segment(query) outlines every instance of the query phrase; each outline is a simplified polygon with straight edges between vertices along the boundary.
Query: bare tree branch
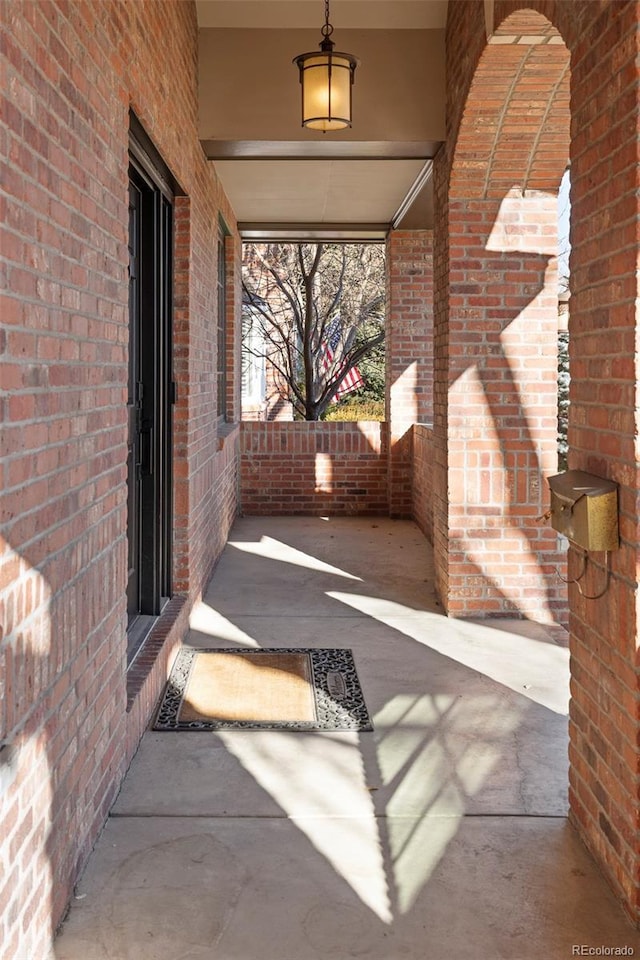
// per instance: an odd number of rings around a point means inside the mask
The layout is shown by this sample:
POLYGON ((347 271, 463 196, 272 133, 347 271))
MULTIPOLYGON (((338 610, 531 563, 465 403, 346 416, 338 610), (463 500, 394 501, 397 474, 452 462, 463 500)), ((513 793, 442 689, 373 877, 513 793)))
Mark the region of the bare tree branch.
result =
POLYGON ((381 245, 363 244, 247 244, 245 250, 243 277, 244 329, 257 329, 260 343, 256 345, 254 336, 246 352, 252 356, 262 356, 281 379, 283 389, 299 415, 318 420, 338 393, 346 374, 384 341, 384 249, 381 245))

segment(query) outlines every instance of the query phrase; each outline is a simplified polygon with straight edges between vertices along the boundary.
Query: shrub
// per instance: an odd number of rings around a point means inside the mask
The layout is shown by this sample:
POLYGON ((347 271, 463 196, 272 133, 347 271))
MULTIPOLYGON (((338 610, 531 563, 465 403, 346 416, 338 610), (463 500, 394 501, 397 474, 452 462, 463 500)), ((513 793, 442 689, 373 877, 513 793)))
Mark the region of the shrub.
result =
POLYGON ((325 413, 324 420, 329 421, 347 421, 351 422, 361 420, 372 420, 383 421, 385 418, 384 401, 377 400, 361 400, 354 398, 330 406, 325 413))

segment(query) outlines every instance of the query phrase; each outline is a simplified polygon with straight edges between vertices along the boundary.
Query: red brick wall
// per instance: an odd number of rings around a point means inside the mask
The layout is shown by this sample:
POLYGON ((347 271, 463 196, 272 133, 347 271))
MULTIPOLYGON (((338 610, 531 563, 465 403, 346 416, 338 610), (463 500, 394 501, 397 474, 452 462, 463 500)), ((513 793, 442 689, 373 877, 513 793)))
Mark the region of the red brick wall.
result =
POLYGON ((432 449, 433 453, 432 482, 433 508, 433 534, 435 587, 438 594, 443 600, 449 596, 448 440, 449 334, 448 324, 449 264, 448 203, 448 157, 446 145, 442 145, 435 158, 433 179, 434 191, 434 210, 439 212, 434 222, 434 374, 433 400, 434 406, 432 449))
POLYGON ((433 473, 434 448, 433 429, 422 424, 415 424, 412 429, 412 449, 413 453, 412 462, 412 516, 429 541, 433 543, 433 473))
MULTIPOLYGON (((437 484, 439 513, 435 545, 439 567, 447 567, 446 576, 439 575, 441 595, 449 613, 457 616, 518 614, 549 622, 565 618, 566 590, 554 571, 562 562, 553 530, 538 519, 547 510, 548 492, 545 477, 557 471, 556 435, 557 345, 557 211, 555 197, 568 157, 568 55, 562 43, 503 43, 486 47, 475 72, 453 146, 438 158, 438 164, 450 168, 447 207, 437 219, 441 230, 447 230, 445 274, 441 262, 436 345, 441 411, 435 426, 441 453, 446 447, 446 466, 440 463, 437 484), (507 100, 495 95, 497 88, 510 91, 507 100)), ((546 41, 552 28, 535 14, 530 33, 546 41)), ((454 22, 466 12, 479 15, 476 5, 460 3, 450 15, 454 22)), ((500 40, 522 31, 520 24, 508 23, 500 40)), ((461 105, 449 103, 451 121, 458 117, 461 105)), ((453 76, 468 61, 452 63, 453 76)), ((484 9, 477 30, 484 31, 484 9)))
POLYGON ((385 423, 373 422, 242 422, 241 427, 241 510, 246 515, 318 514, 347 515, 386 514, 388 510, 387 493, 387 444, 385 423))
MULTIPOLYGON (((611 478, 619 483, 621 547, 612 554, 612 583, 602 600, 587 601, 572 587, 570 627, 573 671, 571 717, 571 806, 573 819, 606 869, 633 918, 640 925, 640 684, 638 669, 638 568, 639 530, 637 297, 638 293, 637 253, 640 186, 638 161, 639 81, 637 68, 639 51, 638 3, 624 2, 604 6, 582 4, 582 33, 572 45, 572 282, 570 326, 571 380, 569 432, 569 465, 611 478)), ((604 572, 600 568, 588 582, 587 592, 597 592, 604 572)))
POLYGON ((563 619, 567 591, 554 570, 563 563, 555 532, 540 518, 549 506, 546 477, 557 472, 557 275, 555 260, 557 241, 556 198, 546 196, 460 199, 452 191, 449 198, 448 451, 448 612, 453 616, 516 614, 547 622, 563 619))
MULTIPOLYGON (((638 475, 636 442, 637 428, 636 277, 638 197, 638 3, 627 0, 611 3, 496 0, 494 26, 502 44, 486 46, 483 3, 463 0, 448 7, 448 139, 436 163, 436 286, 435 431, 436 453, 434 537, 439 589, 450 610, 470 613, 482 608, 473 578, 469 604, 463 593, 465 578, 461 550, 466 481, 455 483, 457 469, 481 470, 485 455, 490 503, 501 502, 492 492, 497 465, 509 466, 504 478, 511 520, 521 517, 532 532, 531 511, 552 468, 541 433, 546 415, 522 374, 523 352, 506 342, 499 325, 507 307, 545 327, 551 263, 535 265, 535 257, 550 257, 550 249, 533 244, 536 229, 545 230, 544 218, 525 213, 537 190, 554 192, 569 153, 572 184, 570 465, 613 479, 620 484, 621 549, 612 554, 612 582, 602 600, 583 600, 574 586, 569 592, 572 665, 570 815, 635 921, 639 923, 639 694, 637 664, 638 475), (502 232, 521 244, 507 249, 487 245, 497 213, 502 232), (507 36, 543 37, 535 51, 504 42, 507 36), (514 467, 535 486, 525 500, 511 498, 519 489, 514 467), (501 205, 504 197, 518 198, 514 188, 529 190, 512 210, 501 205), (527 271, 533 288, 524 315, 517 297, 524 298, 527 271), (480 444, 493 420, 495 433, 487 450, 480 444), (472 420, 486 404, 492 417, 472 420), (470 274, 481 270, 480 289, 470 274), (504 389, 497 386, 501 367, 504 389), (453 493, 447 506, 447 485, 453 493)), ((548 580, 553 551, 544 548, 545 532, 540 530, 540 573, 548 580)), ((597 556, 587 590, 595 593, 603 573, 603 558, 597 556)), ((545 335, 537 352, 546 355, 545 335)), ((472 480, 482 492, 482 477, 472 480)))
MULTIPOLYGON (((174 372, 177 383, 178 401, 175 409, 174 468, 176 522, 174 539, 176 591, 197 597, 225 543, 230 521, 229 498, 235 500, 237 485, 236 461, 229 465, 229 451, 235 449, 233 437, 227 437, 230 428, 218 419, 216 383, 216 322, 218 294, 216 281, 218 230, 218 210, 222 211, 226 223, 234 225, 233 215, 209 165, 201 158, 199 145, 196 141, 197 172, 201 203, 195 207, 193 198, 177 200, 177 241, 180 257, 176 283, 175 346, 174 372)), ((237 359, 240 307, 238 288, 241 257, 241 245, 238 236, 225 238, 225 258, 227 274, 227 410, 229 416, 239 416, 239 364, 237 359)))
POLYGON ((389 469, 389 510, 391 516, 409 517, 412 512, 412 458, 411 425, 420 422, 432 423, 433 414, 433 231, 397 231, 390 232, 387 244, 387 311, 385 360, 386 364, 386 407, 390 430, 389 469))
POLYGON ((127 186, 128 112, 132 106, 186 195, 177 202, 175 302, 175 373, 180 393, 175 413, 176 587, 191 599, 201 591, 235 510, 236 475, 233 436, 219 446, 215 428, 215 273, 218 211, 232 228, 234 219, 196 137, 196 14, 192 3, 108 2, 78 4, 18 1, 3 5, 6 81, 3 85, 2 182, 3 257, 9 285, 0 305, 4 327, 0 340, 2 395, 2 550, 0 590, 3 629, 0 670, 5 686, 0 712, 2 747, 0 751, 2 846, 0 856, 0 952, 5 960, 41 960, 112 801, 164 675, 168 653, 184 626, 189 605, 177 597, 140 659, 127 715, 126 652, 126 400, 128 332, 127 269, 127 186), (157 659, 143 663, 151 650, 157 659))

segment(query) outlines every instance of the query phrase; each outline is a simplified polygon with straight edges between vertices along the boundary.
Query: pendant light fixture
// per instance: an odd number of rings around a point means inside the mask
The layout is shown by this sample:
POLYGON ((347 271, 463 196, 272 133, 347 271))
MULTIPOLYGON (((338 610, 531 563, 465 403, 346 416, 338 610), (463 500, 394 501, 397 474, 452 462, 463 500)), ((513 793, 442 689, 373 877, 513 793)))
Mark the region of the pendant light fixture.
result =
POLYGON ((321 30, 323 39, 320 43, 320 52, 310 52, 299 55, 293 61, 299 68, 302 91, 302 125, 314 129, 325 131, 341 129, 352 126, 352 87, 358 59, 348 53, 334 52, 334 43, 330 38, 334 28, 329 21, 329 0, 325 0, 325 22, 321 30))

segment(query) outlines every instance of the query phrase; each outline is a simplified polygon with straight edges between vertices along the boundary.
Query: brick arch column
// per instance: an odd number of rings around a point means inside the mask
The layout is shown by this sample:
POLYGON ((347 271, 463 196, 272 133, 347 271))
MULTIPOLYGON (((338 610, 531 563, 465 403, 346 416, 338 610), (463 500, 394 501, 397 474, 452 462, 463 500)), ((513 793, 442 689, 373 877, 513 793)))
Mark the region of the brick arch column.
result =
POLYGON ((508 19, 482 54, 471 83, 450 166, 447 213, 448 265, 446 343, 441 342, 438 358, 443 403, 436 433, 447 454, 440 478, 440 521, 436 526, 436 551, 442 556, 440 592, 450 615, 522 615, 548 623, 563 617, 567 591, 553 572, 562 562, 554 532, 539 520, 546 510, 546 476, 556 472, 557 308, 557 191, 569 156, 569 55, 556 30, 543 18, 531 12, 508 19))
POLYGON ((449 613, 457 616, 515 612, 540 619, 558 614, 561 599, 553 583, 554 537, 548 527, 534 523, 545 504, 546 477, 554 471, 549 397, 554 393, 552 334, 555 275, 552 207, 567 153, 572 164, 570 465, 618 481, 620 494, 621 547, 613 555, 610 588, 601 600, 584 600, 573 587, 569 591, 572 672, 570 801, 572 819, 636 924, 640 923, 639 788, 638 564, 639 504, 636 318, 638 234, 638 5, 630 0, 610 3, 496 0, 487 40, 484 2, 462 0, 450 5, 447 28, 448 140, 436 160, 434 428, 436 442, 434 535, 438 588, 449 613))

